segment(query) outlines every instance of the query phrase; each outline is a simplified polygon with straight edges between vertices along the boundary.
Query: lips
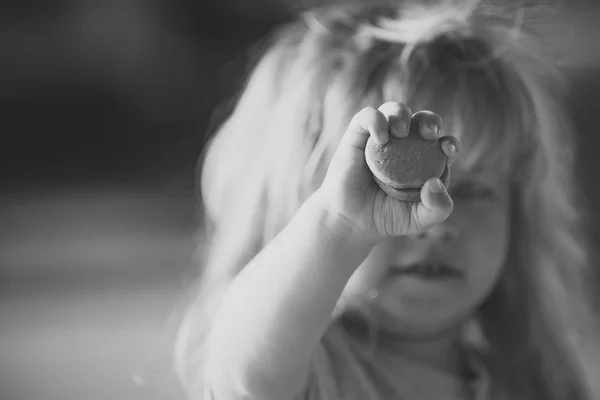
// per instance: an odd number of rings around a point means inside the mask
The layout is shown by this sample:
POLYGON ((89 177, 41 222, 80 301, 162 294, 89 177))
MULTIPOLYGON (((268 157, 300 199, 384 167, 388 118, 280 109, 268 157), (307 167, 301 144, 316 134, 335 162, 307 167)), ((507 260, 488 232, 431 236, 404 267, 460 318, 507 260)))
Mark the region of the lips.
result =
POLYGON ((457 268, 442 262, 421 262, 401 267, 392 267, 390 271, 392 275, 411 275, 427 279, 459 278, 464 277, 464 273, 457 268))

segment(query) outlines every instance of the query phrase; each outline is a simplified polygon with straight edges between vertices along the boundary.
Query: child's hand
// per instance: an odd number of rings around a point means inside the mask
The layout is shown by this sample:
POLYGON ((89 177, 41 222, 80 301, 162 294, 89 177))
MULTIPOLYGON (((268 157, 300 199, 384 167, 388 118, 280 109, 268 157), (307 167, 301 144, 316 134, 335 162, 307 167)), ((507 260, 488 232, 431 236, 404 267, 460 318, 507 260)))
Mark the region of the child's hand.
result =
POLYGON ((406 137, 409 124, 418 123, 419 135, 428 140, 438 140, 448 159, 449 164, 454 160, 458 145, 457 139, 451 136, 438 138, 438 132, 427 127, 433 124, 441 128, 441 119, 438 115, 428 111, 421 111, 412 118, 410 109, 405 105, 394 102, 387 102, 377 109, 369 107, 362 110, 354 116, 335 153, 320 191, 322 204, 337 223, 344 228, 348 228, 361 239, 371 242, 376 242, 390 235, 398 236, 419 233, 446 219, 453 210, 453 202, 448 193, 438 178, 430 178, 421 189, 421 202, 404 202, 387 195, 376 183, 365 159, 365 147, 370 135, 379 143, 387 143, 390 134, 400 137, 406 137), (398 129, 405 122, 405 131, 398 129))

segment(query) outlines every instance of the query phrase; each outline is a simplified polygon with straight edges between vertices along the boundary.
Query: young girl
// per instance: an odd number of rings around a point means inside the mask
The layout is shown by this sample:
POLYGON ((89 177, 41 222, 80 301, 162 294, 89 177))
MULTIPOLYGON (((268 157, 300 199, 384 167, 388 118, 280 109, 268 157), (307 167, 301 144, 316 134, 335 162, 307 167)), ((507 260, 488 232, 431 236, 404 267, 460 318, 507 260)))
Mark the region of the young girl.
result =
POLYGON ((180 329, 177 353, 181 373, 193 399, 321 400, 408 399, 598 399, 597 325, 589 295, 585 253, 580 231, 570 132, 561 106, 558 74, 537 37, 523 26, 526 9, 516 9, 504 16, 498 8, 469 1, 420 4, 387 1, 325 7, 310 12, 279 31, 255 69, 235 109, 209 146, 202 171, 202 191, 211 241, 197 294, 180 329), (409 129, 438 142, 452 162, 450 187, 444 188, 436 177, 423 186, 420 203, 395 201, 378 188, 365 162, 364 149, 368 138, 384 144, 391 135, 404 136, 409 129))

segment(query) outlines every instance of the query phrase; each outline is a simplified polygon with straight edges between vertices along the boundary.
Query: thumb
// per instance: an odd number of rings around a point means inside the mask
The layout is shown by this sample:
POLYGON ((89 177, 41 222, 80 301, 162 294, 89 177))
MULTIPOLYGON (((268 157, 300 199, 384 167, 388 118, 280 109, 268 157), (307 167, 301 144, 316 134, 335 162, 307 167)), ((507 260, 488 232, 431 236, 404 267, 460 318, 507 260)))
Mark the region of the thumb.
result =
POLYGON ((412 220, 414 221, 416 230, 421 231, 429 229, 434 225, 444 221, 450 214, 453 210, 454 204, 446 189, 439 178, 431 178, 426 182, 421 190, 421 199, 412 210, 412 220))

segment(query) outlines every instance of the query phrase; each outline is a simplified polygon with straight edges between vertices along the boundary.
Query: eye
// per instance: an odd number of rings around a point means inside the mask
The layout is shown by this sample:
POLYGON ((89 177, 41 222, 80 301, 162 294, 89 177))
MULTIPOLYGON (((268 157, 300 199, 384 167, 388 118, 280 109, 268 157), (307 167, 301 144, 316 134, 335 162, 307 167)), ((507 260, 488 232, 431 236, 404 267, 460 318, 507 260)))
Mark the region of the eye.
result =
POLYGON ((480 182, 472 181, 462 181, 457 183, 453 186, 451 186, 450 194, 454 199, 468 201, 491 201, 495 199, 497 195, 496 191, 489 185, 480 182))

